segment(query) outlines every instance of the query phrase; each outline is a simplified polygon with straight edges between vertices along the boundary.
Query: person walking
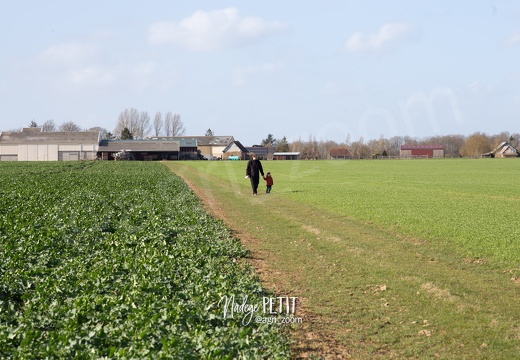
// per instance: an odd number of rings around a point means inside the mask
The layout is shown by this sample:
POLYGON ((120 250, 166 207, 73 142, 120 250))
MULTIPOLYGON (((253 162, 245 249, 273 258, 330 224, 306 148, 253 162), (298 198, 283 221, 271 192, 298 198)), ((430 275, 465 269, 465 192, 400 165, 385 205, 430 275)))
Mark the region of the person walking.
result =
POLYGON ((250 179, 253 195, 257 195, 257 191, 259 183, 260 175, 264 176, 262 165, 256 154, 253 154, 251 159, 248 162, 246 169, 246 178, 249 177, 250 179))
POLYGON ((272 177, 270 172, 267 172, 265 177, 262 178, 266 181, 266 193, 270 193, 273 185, 274 183, 274 181, 272 177))

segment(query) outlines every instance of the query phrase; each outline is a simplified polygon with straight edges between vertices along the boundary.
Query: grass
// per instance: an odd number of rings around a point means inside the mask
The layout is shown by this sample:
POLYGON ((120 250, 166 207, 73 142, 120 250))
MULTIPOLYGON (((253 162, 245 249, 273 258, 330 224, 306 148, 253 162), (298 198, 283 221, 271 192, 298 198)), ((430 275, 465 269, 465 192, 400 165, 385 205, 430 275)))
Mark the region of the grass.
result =
MULTIPOLYGON (((306 310, 320 318, 319 325, 310 314, 304 327, 307 332, 319 327, 329 335, 336 349, 314 351, 315 355, 327 355, 340 349, 353 358, 427 358, 434 357, 459 359, 490 358, 518 358, 520 338, 519 314, 520 238, 518 227, 519 183, 514 181, 520 176, 517 160, 481 160, 385 161, 263 161, 265 171, 271 171, 275 183, 271 194, 251 197, 244 162, 172 162, 167 165, 178 174, 188 179, 221 207, 231 227, 249 232, 258 240, 249 247, 264 254, 276 291, 301 297, 306 310)), ((295 344, 295 351, 314 353, 301 345, 295 344)))
MULTIPOLYGON (((265 162, 264 167, 273 173, 275 181, 275 194, 308 206, 378 225, 388 230, 425 239, 449 247, 469 257, 520 262, 520 235, 520 219, 518 211, 520 204, 520 182, 514 180, 520 178, 520 168, 515 160, 449 160, 430 161, 367 161, 265 162)), ((242 181, 245 164, 229 163, 194 163, 194 165, 227 182, 230 186, 247 189, 247 181, 242 181)))

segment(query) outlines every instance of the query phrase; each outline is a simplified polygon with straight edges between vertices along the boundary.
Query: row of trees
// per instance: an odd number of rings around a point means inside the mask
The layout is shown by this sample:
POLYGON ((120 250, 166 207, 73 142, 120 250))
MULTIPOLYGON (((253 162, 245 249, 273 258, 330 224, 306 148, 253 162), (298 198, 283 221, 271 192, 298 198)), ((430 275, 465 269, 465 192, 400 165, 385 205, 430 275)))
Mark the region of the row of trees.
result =
POLYGON ((121 112, 118 118, 114 132, 116 137, 121 137, 122 131, 126 128, 132 134, 134 139, 142 139, 152 134, 152 136, 182 136, 185 132, 185 128, 179 114, 170 112, 166 112, 163 119, 162 112, 157 112, 152 123, 151 118, 147 111, 140 111, 134 108, 128 108, 121 112))
POLYGON ((365 159, 383 156, 396 157, 400 156, 400 149, 402 145, 429 145, 436 144, 445 145, 445 157, 480 157, 484 154, 493 150, 503 142, 508 142, 518 148, 520 136, 519 132, 512 134, 505 131, 498 134, 490 135, 484 133, 478 132, 468 136, 460 135, 452 135, 436 136, 421 138, 406 136, 395 136, 388 139, 381 135, 379 139, 373 139, 366 142, 363 137, 356 141, 351 141, 348 135, 345 142, 339 143, 328 140, 323 140, 317 141, 315 137, 311 136, 305 141, 300 138, 289 144, 285 137, 281 140, 275 139, 273 135, 269 134, 266 139, 262 140, 262 146, 274 146, 277 151, 289 151, 300 152, 300 159, 326 159, 330 158, 330 149, 340 147, 348 148, 354 159, 365 159))
POLYGON ((48 120, 45 122, 40 126, 33 120, 30 124, 29 127, 42 127, 43 131, 46 132, 53 132, 58 131, 63 132, 82 131, 82 130, 78 125, 71 121, 65 122, 59 125, 55 124, 54 120, 48 120))
POLYGON ((272 134, 268 134, 267 138, 263 140, 262 139, 261 146, 268 147, 275 147, 276 152, 286 152, 291 151, 290 145, 285 136, 280 140, 276 139, 272 134))
MULTIPOLYGON (((261 146, 273 146, 277 152, 285 152, 289 151, 300 152, 300 159, 325 159, 330 158, 330 149, 337 147, 348 148, 354 159, 362 159, 382 156, 399 157, 401 145, 423 145, 440 144, 445 146, 445 157, 480 157, 485 153, 490 152, 503 142, 508 142, 518 148, 520 138, 520 134, 504 131, 498 134, 493 135, 477 132, 469 136, 459 135, 448 135, 419 138, 407 136, 394 136, 388 139, 381 135, 379 139, 373 139, 365 141, 363 137, 356 141, 351 141, 348 134, 345 142, 339 143, 328 140, 317 141, 315 137, 311 136, 305 141, 300 138, 289 144, 285 136, 281 139, 276 139, 272 133, 261 141, 261 146)), ((113 134, 102 127, 92 127, 84 131, 100 131, 103 139, 141 139, 150 135, 155 136, 182 136, 186 131, 180 115, 169 112, 165 113, 164 118, 161 112, 156 113, 152 122, 149 113, 132 108, 127 108, 120 113, 113 134)), ((40 126, 45 131, 83 131, 80 127, 71 121, 56 125, 53 120, 48 120, 40 126)), ((213 136, 213 131, 209 128, 204 136, 213 136)), ((32 121, 29 127, 38 127, 37 123, 32 121)))
POLYGON ((142 139, 150 135, 155 136, 182 136, 185 132, 185 128, 179 114, 168 112, 164 113, 164 119, 161 112, 156 113, 152 122, 148 111, 140 111, 134 108, 127 108, 120 113, 113 133, 102 127, 94 127, 83 129, 72 121, 65 122, 57 126, 53 119, 45 121, 42 125, 38 125, 34 120, 30 123, 29 127, 41 127, 43 132, 53 132, 58 131, 63 132, 86 131, 100 131, 102 139, 142 139))

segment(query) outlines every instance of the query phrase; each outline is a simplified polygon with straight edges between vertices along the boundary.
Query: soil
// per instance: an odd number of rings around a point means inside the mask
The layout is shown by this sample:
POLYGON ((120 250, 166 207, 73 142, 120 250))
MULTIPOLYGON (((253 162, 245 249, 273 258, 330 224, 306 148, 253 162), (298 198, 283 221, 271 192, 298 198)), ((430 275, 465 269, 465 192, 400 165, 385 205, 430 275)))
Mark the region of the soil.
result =
MULTIPOLYGON (((337 340, 337 336, 341 336, 346 334, 333 334, 329 329, 325 330, 325 324, 331 319, 325 319, 309 310, 305 298, 299 297, 297 306, 298 312, 297 316, 302 318, 302 323, 290 329, 291 347, 294 359, 306 359, 310 358, 329 359, 351 359, 352 355, 343 343, 337 340)), ((184 180, 201 200, 206 211, 225 222, 232 232, 250 252, 250 256, 247 260, 252 264, 265 289, 276 289, 278 293, 290 293, 288 282, 291 276, 298 276, 298 274, 292 274, 282 273, 273 268, 268 260, 271 255, 260 247, 261 242, 245 230, 232 221, 215 198, 196 186, 188 179, 183 177, 184 180)))

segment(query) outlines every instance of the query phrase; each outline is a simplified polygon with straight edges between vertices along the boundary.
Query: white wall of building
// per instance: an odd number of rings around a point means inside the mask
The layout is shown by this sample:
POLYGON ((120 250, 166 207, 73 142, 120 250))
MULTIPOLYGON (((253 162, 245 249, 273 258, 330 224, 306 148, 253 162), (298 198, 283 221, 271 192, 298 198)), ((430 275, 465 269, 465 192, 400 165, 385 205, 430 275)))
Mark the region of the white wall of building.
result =
POLYGON ((65 145, 53 144, 19 144, 17 145, 0 145, 0 159, 13 160, 16 155, 18 161, 57 161, 61 159, 70 159, 91 160, 95 159, 98 149, 99 144, 89 144, 85 145, 81 144, 69 144, 65 145), (64 153, 67 155, 59 157, 60 153, 64 153))

